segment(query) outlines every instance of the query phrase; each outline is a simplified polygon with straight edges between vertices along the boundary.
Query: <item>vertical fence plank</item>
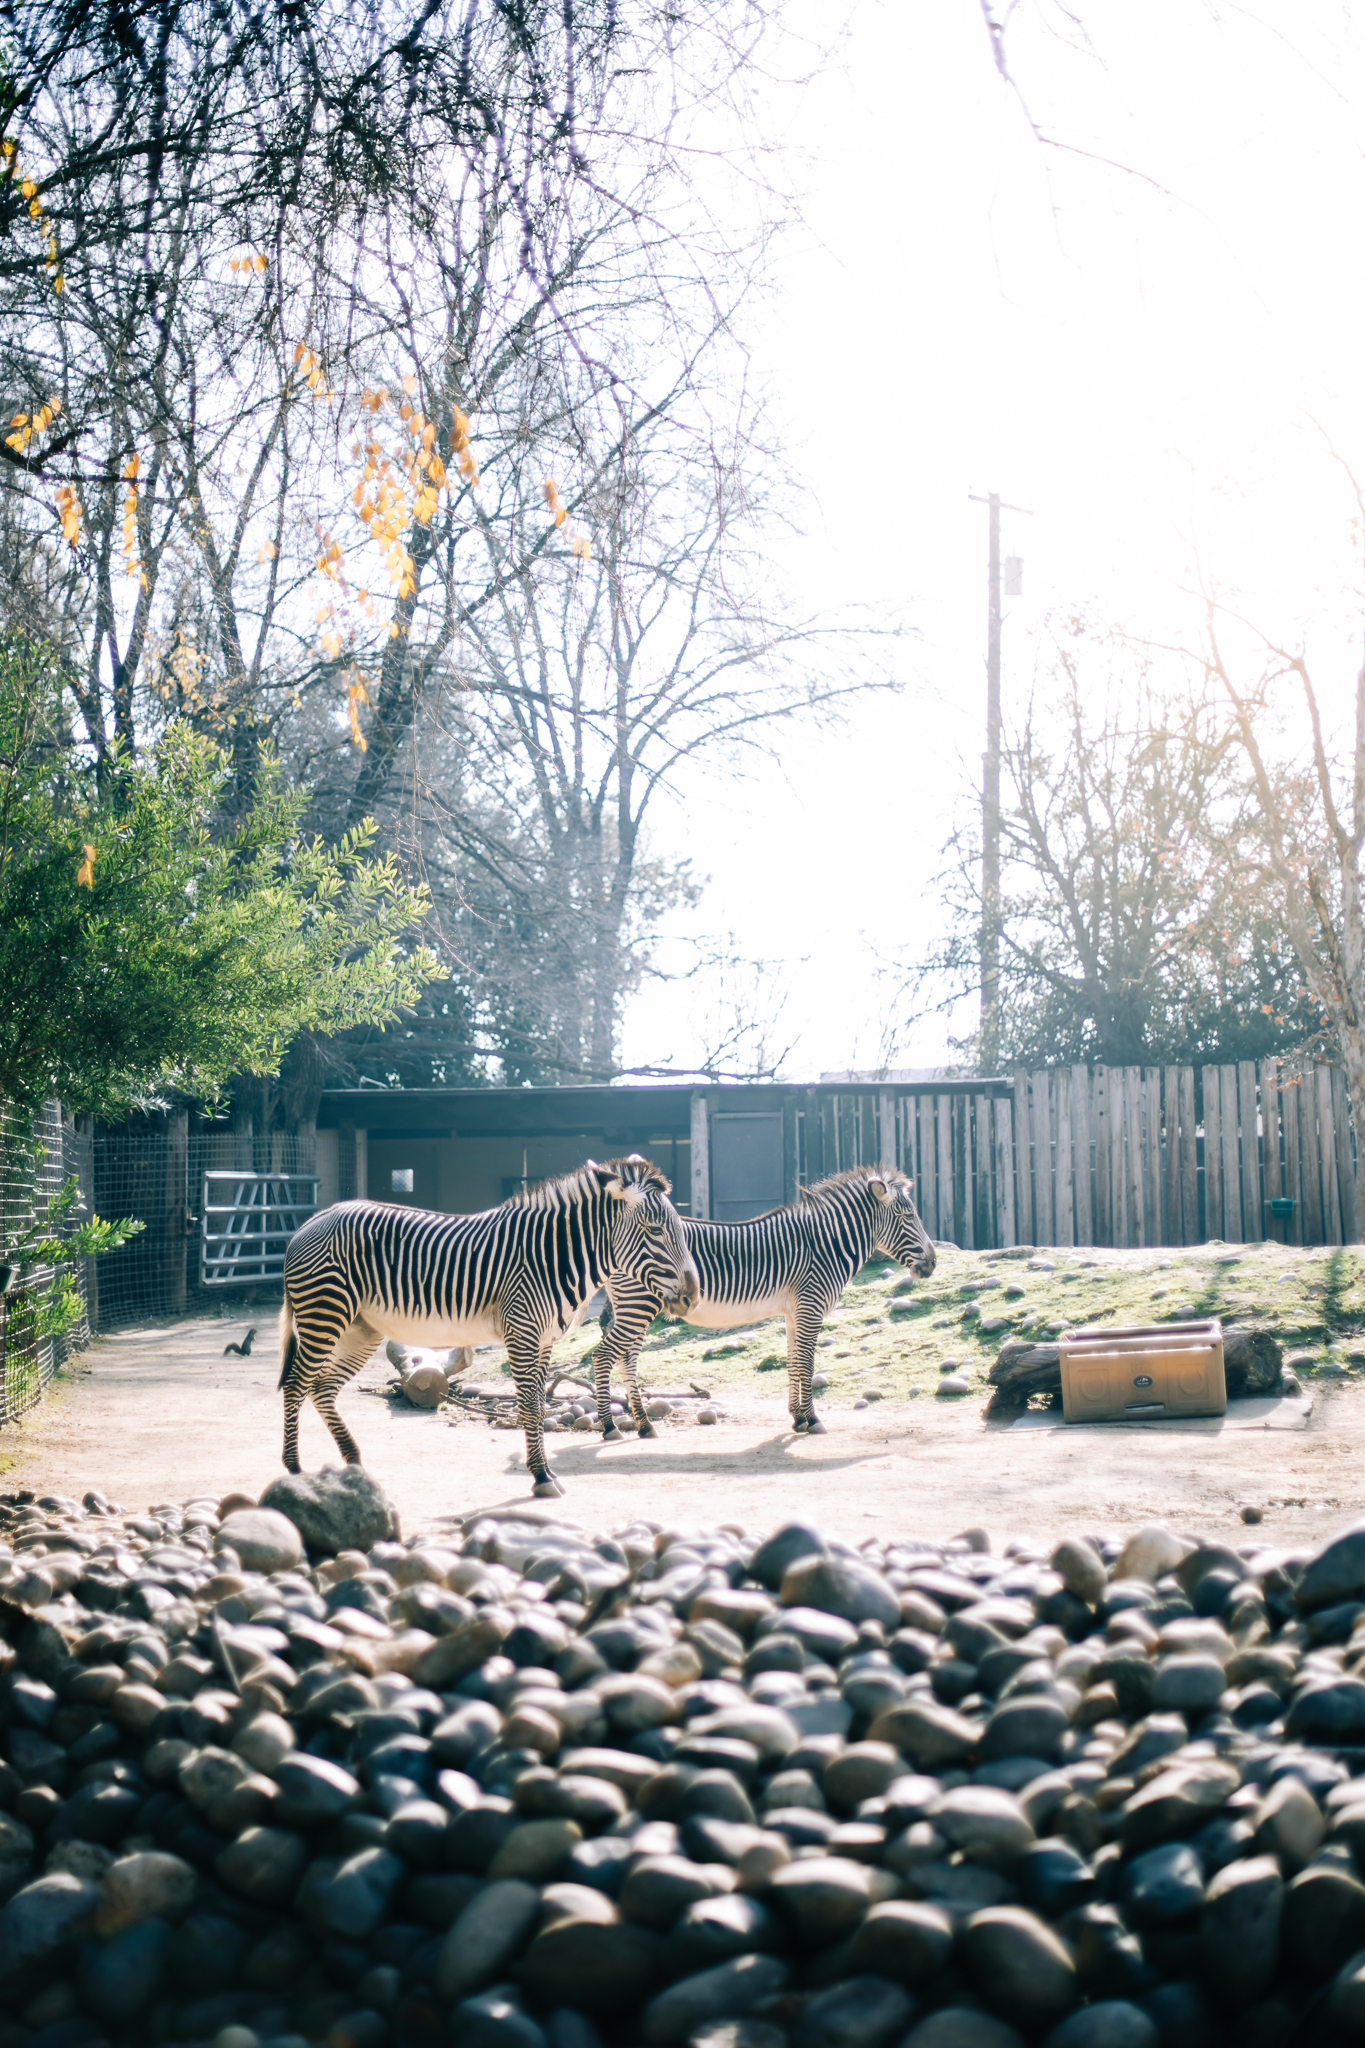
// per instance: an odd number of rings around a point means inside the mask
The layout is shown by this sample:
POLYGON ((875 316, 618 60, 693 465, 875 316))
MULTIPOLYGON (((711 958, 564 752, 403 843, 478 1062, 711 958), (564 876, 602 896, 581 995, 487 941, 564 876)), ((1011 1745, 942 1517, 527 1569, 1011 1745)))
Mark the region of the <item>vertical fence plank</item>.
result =
POLYGON ((1129 1246, 1141 1246, 1145 1241, 1144 1196, 1141 1114, 1141 1070, 1135 1066, 1124 1068, 1126 1241, 1129 1246))
POLYGON ((1195 1071, 1193 1066, 1182 1066, 1175 1070, 1177 1078, 1181 1233, 1178 1242, 1187 1245, 1198 1242, 1200 1237, 1198 1184, 1197 1124, 1195 1106, 1195 1071))
POLYGON ((1076 1245, 1092 1246, 1095 1241, 1093 1192, 1091 1162, 1092 1129, 1091 1108, 1092 1081, 1088 1066, 1073 1064, 1070 1075, 1070 1093, 1076 1245))
POLYGON ((1283 1243, 1286 1239, 1284 1220, 1273 1215, 1269 1205, 1283 1193, 1280 1149, 1281 1135, 1278 1062, 1272 1059, 1259 1063, 1259 1081, 1262 1131, 1263 1207, 1262 1235, 1268 1239, 1283 1243))
POLYGON ((1109 1074, 1105 1067, 1097 1066, 1094 1073, 1092 1124, 1095 1150, 1094 1161, 1094 1199, 1095 1221, 1094 1244, 1109 1247, 1113 1242, 1112 1209, 1110 1195, 1110 1123, 1108 1097, 1109 1074))
POLYGON ((1223 1238, 1229 1242, 1243 1242, 1240 1159, 1238 1141, 1239 1134, 1236 1066, 1225 1063, 1218 1068, 1220 1095, 1220 1116, 1222 1143, 1223 1238))
POLYGON ((1126 1195, 1126 1070, 1112 1067, 1109 1071, 1109 1095, 1111 1138, 1110 1161, 1110 1195, 1113 1224, 1112 1243, 1117 1247, 1128 1244, 1128 1209, 1126 1195))
POLYGON ((974 1186, 975 1241, 978 1249, 998 1247, 999 1239, 994 1228, 994 1206, 992 1192, 992 1150, 990 1140, 990 1098, 983 1094, 977 1094, 972 1099, 971 1145, 975 1179, 974 1186))
POLYGON ((952 1160, 954 1213, 956 1225, 956 1242, 962 1249, 975 1249, 974 1240, 970 1140, 970 1098, 962 1095, 949 1098, 952 1120, 952 1160))
POLYGON ((876 1100, 876 1118, 877 1150, 872 1163, 894 1169, 898 1166, 896 1134, 896 1107, 894 1094, 888 1090, 882 1090, 876 1100))
POLYGON ((1040 1247, 1048 1247, 1055 1243, 1052 1196, 1052 1157, 1051 1096, 1048 1072, 1040 1071, 1031 1075, 1031 1110, 1032 1120, 1036 1241, 1040 1247))
POLYGON ((938 1207, 941 1233, 944 1241, 958 1243, 956 1217, 953 1204, 951 1097, 939 1095, 934 1098, 935 1144, 938 1187, 938 1207))
POLYGON ((1333 1111, 1331 1069, 1325 1065, 1318 1065, 1315 1074, 1319 1129, 1323 1199, 1324 1242, 1337 1246, 1343 1242, 1340 1198, 1337 1169, 1337 1141, 1333 1111))
POLYGON ((1334 1065, 1330 1071, 1337 1174, 1344 1243, 1355 1242, 1354 1216, 1356 1167, 1353 1150, 1351 1122, 1344 1069, 1334 1065))
POLYGON ((1202 1069, 1204 1109, 1205 1237, 1211 1239, 1224 1237, 1221 1122, 1221 1103, 1218 1068, 1209 1066, 1202 1069))
POLYGON ((1241 1189, 1244 1242, 1258 1242, 1265 1238, 1264 1205, 1261 1189, 1260 1144, 1256 1068, 1253 1061, 1242 1061, 1237 1064, 1237 1083, 1240 1112, 1241 1149, 1241 1189))
POLYGON ((1179 1110, 1179 1069, 1173 1066, 1166 1066, 1162 1078, 1164 1151, 1163 1156, 1164 1243, 1177 1246, 1183 1243, 1181 1201, 1179 1110))
POLYGON ((1074 1242, 1073 1199, 1071 1074, 1069 1068, 1058 1068, 1052 1080, 1055 1117, 1054 1211, 1054 1241, 1056 1245, 1070 1247, 1074 1242))
POLYGON ((1316 1068, 1311 1061, 1302 1067, 1299 1097, 1300 1144, 1304 1216, 1304 1244, 1319 1245, 1325 1243, 1317 1095, 1316 1068))
POLYGON ((1145 1244, 1160 1245, 1168 1241, 1163 1228, 1161 1133, 1161 1073, 1156 1067, 1143 1070, 1143 1102, 1145 1194, 1145 1244))
POLYGON ((1286 1242, 1301 1246, 1306 1242, 1302 1161, 1301 1077, 1298 1068, 1281 1062, 1281 1110, 1285 1152, 1285 1171, 1284 1192, 1293 1199, 1295 1205, 1286 1233, 1286 1242))
POLYGON ((1020 1072, 1013 1079, 1013 1128, 1016 1170, 1016 1218, 1017 1242, 1024 1244, 1037 1244, 1033 1198, 1031 1162, 1031 1133, 1028 1076, 1020 1072))
POLYGON ((1000 1219, 1000 1244, 1006 1248, 1019 1243, 1017 1223, 1015 1181, 1013 1104, 1011 1099, 997 1097, 993 1104, 997 1200, 1000 1219))

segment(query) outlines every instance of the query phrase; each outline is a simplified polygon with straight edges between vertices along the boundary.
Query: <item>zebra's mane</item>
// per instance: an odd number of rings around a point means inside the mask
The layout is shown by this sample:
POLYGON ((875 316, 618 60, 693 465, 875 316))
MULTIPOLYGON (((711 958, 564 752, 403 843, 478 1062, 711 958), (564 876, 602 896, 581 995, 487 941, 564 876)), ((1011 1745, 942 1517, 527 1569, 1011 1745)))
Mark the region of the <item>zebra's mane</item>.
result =
POLYGON ((800 1202, 816 1202, 838 1196, 843 1190, 865 1186, 869 1177, 884 1179, 889 1186, 910 1185, 909 1178, 898 1169, 877 1165, 865 1165, 841 1171, 800 1189, 800 1202))
POLYGON ((517 1206, 551 1210, 569 1207, 600 1193, 607 1179, 618 1177, 626 1182, 668 1195, 671 1185, 659 1168, 638 1154, 626 1158, 587 1163, 567 1174, 549 1178, 513 1195, 505 1206, 517 1206))

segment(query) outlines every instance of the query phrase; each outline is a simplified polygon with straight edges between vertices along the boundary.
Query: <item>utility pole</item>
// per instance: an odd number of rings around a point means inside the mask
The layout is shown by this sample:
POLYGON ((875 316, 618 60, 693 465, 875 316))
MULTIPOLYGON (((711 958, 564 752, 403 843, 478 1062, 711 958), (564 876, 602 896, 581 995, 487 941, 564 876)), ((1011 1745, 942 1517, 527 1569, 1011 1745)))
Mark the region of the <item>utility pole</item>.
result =
MULTIPOLYGON (((982 916, 980 940, 981 995, 980 1001, 979 1064, 982 1075, 995 1075, 1000 1056, 1000 823, 1001 677, 1001 610, 1000 495, 992 493, 984 497, 970 493, 973 502, 984 502, 988 508, 988 602, 986 748, 983 758, 982 813, 982 916)), ((1010 594, 1021 594, 1022 563, 1015 557, 1008 561, 1010 594)), ((1005 504, 1004 509, 1030 516, 1024 508, 1005 504)))

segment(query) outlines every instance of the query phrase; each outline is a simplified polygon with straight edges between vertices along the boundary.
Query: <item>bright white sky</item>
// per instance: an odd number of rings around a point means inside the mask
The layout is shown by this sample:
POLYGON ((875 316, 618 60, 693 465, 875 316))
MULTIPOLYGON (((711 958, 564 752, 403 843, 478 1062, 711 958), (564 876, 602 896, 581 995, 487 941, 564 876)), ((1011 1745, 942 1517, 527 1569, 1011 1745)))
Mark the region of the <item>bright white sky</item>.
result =
MULTIPOLYGON (((748 323, 754 361, 809 499, 805 538, 778 567, 805 603, 858 604, 912 629, 898 656, 909 685, 899 700, 870 700, 834 735, 791 735, 782 764, 738 789, 720 777, 653 824, 658 839, 687 845, 711 884, 693 923, 768 961, 788 1003, 775 1037, 796 1041, 782 1078, 876 1063, 888 996, 877 961, 918 948, 938 927, 932 880, 949 827, 977 778, 984 715, 985 513, 967 494, 995 489, 1034 515, 1004 522, 1004 551, 1025 557, 1025 598, 1006 605, 1005 714, 1032 677, 1032 638, 1049 608, 1084 604, 1135 633, 1193 639, 1195 558, 1275 634, 1301 629, 1336 691, 1351 680, 1351 499, 1314 423, 1365 473, 1365 12, 1335 0, 1257 0, 1247 7, 1190 0, 1074 0, 1091 48, 1042 0, 1024 0, 1008 33, 1011 62, 1033 118, 1045 134, 1143 173, 1136 177, 1038 143, 994 67, 976 0, 856 0, 843 46, 816 82, 770 92, 771 127, 802 148, 803 226, 787 234, 772 296, 748 323)), ((652 985, 637 998, 625 1022, 626 1063, 695 1059, 715 988, 652 985)), ((946 1057, 946 1030, 930 1028, 897 1062, 926 1066, 946 1057)), ((828 6, 804 0, 813 35, 828 34, 828 6)))

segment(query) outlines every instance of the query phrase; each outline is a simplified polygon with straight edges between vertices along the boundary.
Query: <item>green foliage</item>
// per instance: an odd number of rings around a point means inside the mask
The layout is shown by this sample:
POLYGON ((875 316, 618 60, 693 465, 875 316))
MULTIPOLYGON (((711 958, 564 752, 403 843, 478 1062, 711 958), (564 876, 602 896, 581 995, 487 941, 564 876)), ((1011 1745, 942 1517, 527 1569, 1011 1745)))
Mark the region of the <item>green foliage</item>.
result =
POLYGON ((266 762, 249 809, 225 822, 220 807, 230 773, 226 756, 212 741, 177 722, 143 758, 107 757, 99 771, 72 749, 54 664, 47 648, 0 644, 0 1094, 25 1112, 54 1095, 74 1108, 115 1115, 166 1090, 212 1097, 233 1073, 272 1074, 296 1033, 385 1023, 440 972, 434 956, 409 938, 426 909, 426 891, 408 886, 394 857, 371 855, 376 828, 367 820, 331 846, 298 835, 307 791, 285 789, 276 764, 266 762))
MULTIPOLYGON (((71 1176, 37 1213, 31 1212, 16 1224, 8 1218, 0 1235, 0 1263, 7 1271, 6 1290, 21 1286, 34 1270, 49 1267, 56 1269, 48 1281, 26 1290, 35 1318, 33 1336, 38 1339, 62 1333, 78 1322, 84 1310, 70 1262, 80 1256, 95 1256, 118 1248, 145 1227, 139 1220, 106 1221, 96 1216, 77 1222, 74 1216, 81 1200, 77 1177, 71 1176)), ((44 1150, 40 1142, 29 1147, 31 1172, 36 1175, 44 1161, 44 1150)))

